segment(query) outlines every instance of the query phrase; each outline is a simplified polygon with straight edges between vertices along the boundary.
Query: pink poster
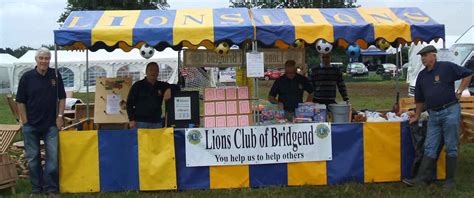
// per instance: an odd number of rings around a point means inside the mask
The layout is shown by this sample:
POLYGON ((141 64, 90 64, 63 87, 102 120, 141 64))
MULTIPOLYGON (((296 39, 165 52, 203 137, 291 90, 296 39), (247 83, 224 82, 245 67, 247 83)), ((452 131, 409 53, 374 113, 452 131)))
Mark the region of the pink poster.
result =
POLYGON ((217 116, 216 119, 216 126, 214 127, 224 127, 228 126, 226 124, 226 116, 217 116))
POLYGON ((225 89, 223 88, 217 88, 215 89, 216 91, 216 95, 215 100, 225 100, 225 89))
POLYGON ((227 116, 227 127, 234 127, 238 126, 238 120, 237 116, 227 116))
POLYGON ((226 99, 229 100, 236 100, 237 98, 237 88, 235 87, 227 87, 226 90, 226 99))
POLYGON ((216 90, 217 89, 213 88, 207 87, 209 88, 205 88, 204 96, 204 100, 207 101, 217 100, 216 99, 216 90))
POLYGON ((215 102, 215 114, 218 115, 225 115, 227 110, 226 107, 226 102, 224 101, 220 101, 222 102, 215 102))
POLYGON ((205 117, 204 120, 204 127, 206 128, 210 128, 215 127, 215 117, 205 117))
POLYGON ((249 119, 249 115, 242 115, 238 116, 238 122, 239 126, 249 126, 250 124, 249 119))
POLYGON ((250 101, 248 100, 242 100, 244 101, 239 101, 239 113, 242 114, 246 114, 250 113, 250 101))
POLYGON ((206 102, 204 103, 205 113, 204 111, 205 115, 205 116, 214 115, 215 115, 215 108, 214 104, 215 106, 214 102, 206 102))
POLYGON ((249 98, 248 87, 239 87, 238 90, 238 98, 241 99, 247 99, 249 98))
POLYGON ((227 110, 227 114, 237 114, 237 101, 228 101, 226 102, 227 110))

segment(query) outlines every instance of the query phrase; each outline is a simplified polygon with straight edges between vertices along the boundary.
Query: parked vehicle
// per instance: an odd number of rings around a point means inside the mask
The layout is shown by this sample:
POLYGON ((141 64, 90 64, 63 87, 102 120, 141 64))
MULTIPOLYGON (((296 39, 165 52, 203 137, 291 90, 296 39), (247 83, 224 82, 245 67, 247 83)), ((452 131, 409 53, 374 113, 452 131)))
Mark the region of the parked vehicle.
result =
POLYGON ((354 63, 349 63, 347 67, 347 74, 352 76, 361 75, 368 75, 368 71, 369 72, 367 68, 363 63, 359 62, 352 62, 354 63))
POLYGON ((383 75, 390 75, 395 76, 397 72, 397 66, 391 63, 384 63, 376 69, 376 74, 383 75))
POLYGON ((266 80, 270 80, 270 79, 274 80, 278 78, 283 75, 284 75, 285 72, 283 68, 279 69, 267 69, 267 70, 264 74, 264 79, 266 80))

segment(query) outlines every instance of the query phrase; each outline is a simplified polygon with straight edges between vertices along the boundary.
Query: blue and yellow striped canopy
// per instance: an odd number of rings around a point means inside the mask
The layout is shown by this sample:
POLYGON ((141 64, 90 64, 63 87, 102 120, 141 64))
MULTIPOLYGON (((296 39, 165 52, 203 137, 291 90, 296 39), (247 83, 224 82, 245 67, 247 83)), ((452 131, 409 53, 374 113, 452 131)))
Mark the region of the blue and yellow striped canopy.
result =
POLYGON ((234 44, 240 44, 251 41, 256 40, 265 45, 292 44, 297 38, 313 44, 316 40, 321 39, 344 46, 355 42, 365 48, 379 38, 383 38, 392 43, 396 41, 402 43, 407 43, 423 41, 427 42, 445 37, 444 25, 437 23, 418 8, 355 8, 333 9, 257 9, 235 8, 221 8, 219 9, 194 9, 160 10, 97 11, 73 11, 60 29, 54 31, 55 41, 57 45, 75 49, 83 49, 87 48, 93 51, 100 49, 112 50, 118 48, 128 51, 134 47, 138 47, 145 42, 161 50, 167 47, 180 48, 184 46, 190 47, 203 46, 211 48, 218 42, 224 41, 234 44))

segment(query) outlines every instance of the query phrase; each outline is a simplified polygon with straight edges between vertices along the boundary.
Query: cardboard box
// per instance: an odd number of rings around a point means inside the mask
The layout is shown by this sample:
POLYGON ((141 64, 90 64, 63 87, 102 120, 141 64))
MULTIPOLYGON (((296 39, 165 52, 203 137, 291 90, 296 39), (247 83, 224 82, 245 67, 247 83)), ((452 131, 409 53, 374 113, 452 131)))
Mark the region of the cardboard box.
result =
POLYGON ((227 126, 226 117, 227 116, 217 116, 216 119, 216 126, 214 127, 225 127, 227 126))
POLYGON ((225 88, 216 88, 215 91, 216 91, 216 95, 215 100, 224 100, 226 99, 225 92, 225 88))
POLYGON ((237 114, 238 112, 237 105, 237 101, 227 101, 226 104, 227 111, 226 114, 237 114))
POLYGON ((227 111, 226 107, 226 103, 225 101, 221 101, 219 102, 215 102, 215 114, 218 115, 226 115, 227 111))
POLYGON ((238 125, 238 117, 236 116, 227 116, 227 127, 237 127, 238 125))
POLYGON ((216 89, 211 87, 207 87, 209 88, 205 88, 204 93, 204 101, 211 101, 216 100, 216 89))
POLYGON ((226 87, 225 91, 226 93, 226 100, 236 100, 237 98, 237 87, 226 87))
POLYGON ((249 126, 250 124, 250 115, 239 115, 238 118, 238 125, 241 126, 249 126))
POLYGON ((204 127, 207 128, 211 128, 215 127, 216 123, 215 121, 215 117, 205 117, 204 120, 204 127))
POLYGON ((242 100, 238 102, 239 114, 246 114, 251 113, 250 108, 250 101, 248 100, 242 100))
POLYGON ((215 102, 204 102, 204 115, 206 116, 215 115, 215 102))
POLYGON ((249 99, 249 91, 248 87, 238 87, 238 99, 249 99))

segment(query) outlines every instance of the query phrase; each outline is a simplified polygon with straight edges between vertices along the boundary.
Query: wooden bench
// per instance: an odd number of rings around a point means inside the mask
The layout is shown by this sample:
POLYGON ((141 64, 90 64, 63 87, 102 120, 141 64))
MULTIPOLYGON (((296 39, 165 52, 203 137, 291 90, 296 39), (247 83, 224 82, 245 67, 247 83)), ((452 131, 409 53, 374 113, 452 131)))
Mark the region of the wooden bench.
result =
POLYGON ((17 122, 18 124, 19 122, 19 118, 18 107, 15 101, 15 100, 11 94, 8 94, 6 97, 7 104, 8 104, 11 111, 13 115, 17 122))
MULTIPOLYGON (((466 97, 461 97, 459 101, 461 106, 461 112, 465 112, 474 113, 474 96, 470 96, 466 97)), ((415 103, 414 98, 400 98, 399 102, 400 108, 400 113, 403 113, 416 108, 416 104, 415 103)))
POLYGON ((461 144, 470 143, 474 143, 474 113, 464 112, 462 112, 461 115, 461 123, 460 142, 461 144))
POLYGON ((18 175, 17 175, 15 162, 9 158, 8 153, 6 153, 7 150, 12 143, 16 135, 21 129, 21 125, 4 125, 0 124, 0 189, 10 188, 12 193, 15 194, 15 190, 16 182, 18 179, 18 175))
POLYGON ((414 98, 400 98, 399 103, 400 108, 399 109, 400 113, 402 113, 412 110, 410 109, 415 109, 416 107, 415 103, 414 98))

